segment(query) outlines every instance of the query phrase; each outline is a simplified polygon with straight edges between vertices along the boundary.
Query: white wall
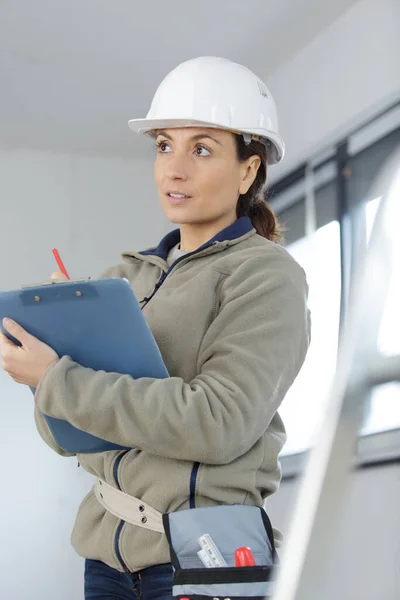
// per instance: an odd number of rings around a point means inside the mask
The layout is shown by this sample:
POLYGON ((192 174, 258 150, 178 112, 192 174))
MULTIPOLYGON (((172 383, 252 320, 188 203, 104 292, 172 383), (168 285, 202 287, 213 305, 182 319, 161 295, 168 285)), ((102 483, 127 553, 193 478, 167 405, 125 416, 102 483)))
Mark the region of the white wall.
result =
POLYGON ((362 122, 400 96, 400 37, 399 33, 400 15, 400 2, 396 0, 361 0, 324 30, 293 58, 266 78, 277 105, 279 121, 287 152, 282 164, 270 170, 271 180, 279 178, 317 151, 362 122))
POLYGON ((2 274, 0 289, 27 283, 45 280, 56 266, 51 250, 57 247, 72 278, 88 275, 95 277, 108 266, 120 261, 120 252, 129 249, 143 249, 156 243, 169 227, 159 208, 157 191, 153 179, 151 160, 133 160, 118 158, 97 158, 75 155, 54 154, 47 152, 19 150, 0 150, 0 200, 2 233, 0 237, 0 270, 2 274))
MULTIPOLYGON (((0 247, 0 290, 18 288, 21 284, 45 281, 56 266, 50 249, 57 247, 72 278, 90 275, 94 278, 107 267, 120 261, 119 252, 128 249, 143 249, 158 242, 170 226, 162 215, 153 178, 151 161, 94 158, 18 150, 0 152, 0 214, 1 224, 0 247)), ((46 600, 78 600, 83 597, 83 560, 74 553, 69 541, 77 506, 91 484, 91 477, 78 467, 76 460, 59 457, 46 446, 37 433, 33 421, 33 402, 30 390, 15 383, 0 369, 0 448, 2 459, 2 478, 0 500, 0 598, 10 600, 35 599, 46 600)))

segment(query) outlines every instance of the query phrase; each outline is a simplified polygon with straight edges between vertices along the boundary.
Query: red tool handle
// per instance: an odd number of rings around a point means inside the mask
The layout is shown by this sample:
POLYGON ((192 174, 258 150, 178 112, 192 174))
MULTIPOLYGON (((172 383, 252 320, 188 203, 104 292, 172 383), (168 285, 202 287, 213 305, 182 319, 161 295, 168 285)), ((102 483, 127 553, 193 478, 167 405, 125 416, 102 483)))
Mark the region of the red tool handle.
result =
POLYGON ((246 547, 240 547, 235 552, 235 566, 238 567, 252 566, 256 566, 255 560, 250 548, 246 547))

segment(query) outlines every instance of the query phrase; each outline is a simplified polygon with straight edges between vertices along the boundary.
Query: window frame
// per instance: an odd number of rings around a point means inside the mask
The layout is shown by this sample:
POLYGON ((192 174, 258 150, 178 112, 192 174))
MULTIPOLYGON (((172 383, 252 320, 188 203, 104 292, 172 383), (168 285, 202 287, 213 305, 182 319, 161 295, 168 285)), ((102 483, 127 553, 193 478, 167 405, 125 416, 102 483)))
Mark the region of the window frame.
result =
MULTIPOLYGON (((264 197, 278 216, 284 211, 289 211, 291 207, 305 201, 307 173, 312 172, 314 192, 323 185, 333 182, 336 190, 334 197, 334 213, 339 223, 340 231, 341 294, 339 336, 342 329, 344 319, 347 313, 352 277, 360 258, 363 234, 359 217, 363 207, 368 199, 360 197, 356 203, 350 197, 351 189, 352 163, 362 153, 371 149, 377 144, 383 143, 392 136, 397 140, 396 131, 400 142, 400 99, 359 127, 318 153, 321 158, 319 161, 312 157, 284 177, 273 184, 264 197)), ((359 434, 358 439, 356 461, 355 466, 359 468, 400 460, 400 428, 368 434, 359 434)), ((280 457, 282 468, 282 475, 284 479, 295 477, 303 471, 308 455, 307 450, 296 454, 287 454, 280 457)))

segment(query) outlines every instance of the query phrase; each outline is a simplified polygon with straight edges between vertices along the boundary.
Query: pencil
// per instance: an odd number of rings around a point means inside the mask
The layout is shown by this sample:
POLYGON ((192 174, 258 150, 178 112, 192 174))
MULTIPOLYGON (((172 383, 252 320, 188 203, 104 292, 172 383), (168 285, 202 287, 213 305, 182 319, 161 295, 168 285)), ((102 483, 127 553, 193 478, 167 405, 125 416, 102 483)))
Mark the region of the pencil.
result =
POLYGON ((54 248, 52 251, 55 258, 59 267, 61 272, 69 279, 71 279, 70 278, 67 272, 59 254, 57 250, 57 249, 54 248))

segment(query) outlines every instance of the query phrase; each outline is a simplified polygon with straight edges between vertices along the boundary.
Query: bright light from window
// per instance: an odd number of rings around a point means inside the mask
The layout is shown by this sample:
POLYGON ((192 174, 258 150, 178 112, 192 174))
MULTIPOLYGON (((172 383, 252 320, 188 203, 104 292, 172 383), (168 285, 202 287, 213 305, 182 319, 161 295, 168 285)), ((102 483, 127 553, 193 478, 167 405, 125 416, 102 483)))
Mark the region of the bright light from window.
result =
MULTIPOLYGON (((378 339, 378 349, 383 355, 388 356, 400 355, 400 262, 399 247, 395 245, 395 252, 393 264, 392 277, 381 323, 378 339)), ((400 427, 400 383, 388 383, 373 390, 371 396, 370 412, 366 415, 366 420, 361 434, 373 433, 400 427)), ((380 197, 366 203, 365 209, 367 241, 369 241, 374 221, 380 202, 380 197)), ((398 227, 399 219, 393 226, 398 227)))
POLYGON ((303 451, 313 445, 320 421, 327 402, 336 365, 340 310, 341 272, 340 267, 340 236, 339 223, 334 221, 317 230, 313 235, 289 245, 287 249, 305 270, 309 286, 309 304, 312 324, 311 343, 306 360, 298 377, 284 400, 280 412, 287 430, 289 438, 282 454, 290 454, 303 451))
POLYGON ((379 197, 367 203, 365 209, 366 227, 366 231, 367 245, 369 242, 370 238, 377 211, 378 210, 381 198, 379 197))

